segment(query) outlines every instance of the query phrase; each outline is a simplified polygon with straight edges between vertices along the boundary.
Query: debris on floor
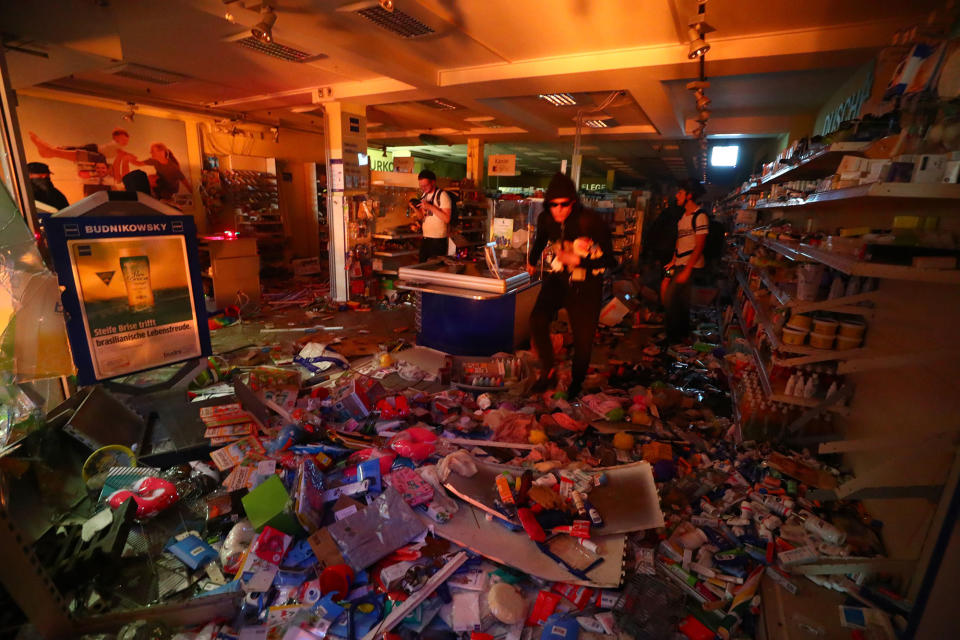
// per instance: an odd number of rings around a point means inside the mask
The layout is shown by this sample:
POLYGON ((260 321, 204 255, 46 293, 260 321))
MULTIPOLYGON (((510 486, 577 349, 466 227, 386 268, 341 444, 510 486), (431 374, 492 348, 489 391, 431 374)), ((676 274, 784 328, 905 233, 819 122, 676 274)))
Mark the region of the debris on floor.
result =
MULTIPOLYGON (((77 559, 52 566, 54 581, 71 597, 77 614, 150 605, 183 606, 213 597, 236 603, 239 614, 187 630, 130 626, 121 637, 234 638, 532 638, 752 638, 764 579, 794 594, 807 581, 846 594, 853 603, 898 612, 880 582, 853 579, 859 565, 882 555, 877 524, 857 503, 826 509, 814 494, 835 486, 839 472, 805 452, 740 440, 728 388, 737 359, 718 346, 719 326, 703 321, 692 345, 667 345, 632 335, 629 327, 652 316, 618 312, 620 324, 600 329, 599 340, 617 354, 633 339, 631 360, 610 359, 594 368, 579 400, 560 393, 527 394, 534 360, 524 353, 461 363, 400 341, 359 359, 345 354, 344 343, 297 337, 282 348, 247 347, 210 360, 188 391, 207 452, 158 467, 115 456, 100 461, 87 486, 98 491, 96 514, 86 522, 63 528, 77 559)), ((315 291, 266 298, 273 305, 303 304, 315 291)))

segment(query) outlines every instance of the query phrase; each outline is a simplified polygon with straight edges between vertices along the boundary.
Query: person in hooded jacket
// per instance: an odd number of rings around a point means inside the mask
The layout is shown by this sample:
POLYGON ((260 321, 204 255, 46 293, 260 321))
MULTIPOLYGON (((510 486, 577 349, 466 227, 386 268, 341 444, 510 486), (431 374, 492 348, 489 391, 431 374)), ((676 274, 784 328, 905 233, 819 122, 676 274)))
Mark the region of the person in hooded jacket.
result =
POLYGON ((51 179, 51 172, 47 164, 39 162, 31 162, 27 164, 28 175, 33 191, 35 201, 41 202, 59 210, 68 207, 69 203, 65 195, 54 186, 51 179))
POLYGON ((579 394, 587 372, 602 302, 603 277, 615 264, 609 228, 600 215, 582 205, 573 181, 561 172, 553 176, 545 195, 543 210, 538 217, 535 238, 527 259, 527 271, 533 276, 539 269, 543 274, 543 283, 530 318, 531 341, 539 356, 542 368, 541 373, 532 390, 540 394, 555 384, 554 353, 549 333, 549 326, 559 309, 566 308, 573 335, 572 380, 566 394, 571 400, 579 394), (543 259, 542 267, 536 266, 543 259))

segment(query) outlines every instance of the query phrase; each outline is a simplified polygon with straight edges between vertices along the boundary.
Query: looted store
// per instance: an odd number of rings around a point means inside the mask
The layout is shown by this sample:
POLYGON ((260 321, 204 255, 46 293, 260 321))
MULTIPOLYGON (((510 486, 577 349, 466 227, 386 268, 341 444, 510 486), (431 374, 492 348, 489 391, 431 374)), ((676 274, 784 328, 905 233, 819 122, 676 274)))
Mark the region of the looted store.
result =
POLYGON ((374 0, 356 3, 226 0, 131 3, 62 1, 0 8, 3 147, 0 198, 0 628, 5 638, 159 639, 542 639, 949 638, 959 635, 950 594, 957 574, 958 442, 955 329, 959 316, 960 50, 957 3, 682 1, 654 3, 577 2, 449 3, 374 0))

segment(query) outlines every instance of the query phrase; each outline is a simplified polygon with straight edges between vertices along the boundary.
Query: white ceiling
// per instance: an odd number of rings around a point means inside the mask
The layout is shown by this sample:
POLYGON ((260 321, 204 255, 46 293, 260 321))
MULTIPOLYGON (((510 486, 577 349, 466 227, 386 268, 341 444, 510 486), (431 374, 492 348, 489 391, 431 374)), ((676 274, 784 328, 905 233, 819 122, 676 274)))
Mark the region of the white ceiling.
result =
MULTIPOLYGON (((434 31, 418 39, 404 39, 343 8, 353 0, 267 0, 276 9, 275 41, 314 56, 306 64, 282 61, 248 50, 236 42, 258 21, 259 0, 46 0, 42 3, 0 2, 0 25, 25 48, 46 53, 46 59, 16 51, 6 52, 15 88, 38 84, 127 100, 239 114, 252 120, 311 129, 320 127, 319 109, 325 101, 338 100, 368 105, 371 143, 418 144, 423 133, 461 144, 472 135, 494 142, 533 142, 558 150, 571 146, 577 108, 591 110, 612 91, 624 92, 607 112, 619 126, 585 132, 585 145, 631 143, 596 154, 630 160, 635 171, 667 170, 639 141, 683 141, 695 109, 685 82, 698 76, 699 66, 686 58, 686 23, 696 12, 696 0, 395 0, 395 6, 434 31), (186 75, 186 79, 162 86, 119 77, 107 71, 124 61, 186 75), (582 106, 558 109, 535 97, 538 93, 573 92, 582 106), (456 104, 457 110, 437 110, 422 103, 437 98, 456 104)), ((809 130, 819 106, 863 63, 889 42, 896 31, 921 21, 945 3, 937 0, 805 0, 708 0, 707 21, 715 27, 706 66, 714 112, 708 133, 773 136, 809 130)), ((696 145, 678 144, 683 155, 694 154, 696 145)))

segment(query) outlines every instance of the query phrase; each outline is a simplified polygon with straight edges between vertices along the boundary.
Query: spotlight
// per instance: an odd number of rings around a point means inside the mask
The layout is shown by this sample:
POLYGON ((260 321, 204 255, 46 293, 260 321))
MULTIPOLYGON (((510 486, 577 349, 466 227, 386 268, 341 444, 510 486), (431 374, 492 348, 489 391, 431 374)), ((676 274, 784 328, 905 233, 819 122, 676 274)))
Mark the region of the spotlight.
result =
POLYGON ((697 38, 691 40, 688 50, 688 59, 695 59, 706 54, 709 51, 710 47, 702 37, 697 34, 697 38))
POLYGON ((711 111, 707 109, 700 109, 697 120, 699 122, 706 122, 709 118, 711 114, 711 111))
POLYGON ((706 54, 710 48, 703 37, 708 33, 716 30, 706 22, 703 12, 704 5, 701 5, 701 10, 699 15, 691 19, 688 25, 688 37, 690 41, 688 52, 688 59, 695 59, 706 54))
POLYGON ((128 102, 129 111, 125 113, 121 116, 121 119, 128 122, 134 122, 135 114, 135 104, 131 102, 128 102))
POLYGON ((379 4, 381 8, 388 12, 394 12, 394 0, 379 0, 379 4))
POLYGON ((273 41, 272 33, 272 29, 278 17, 271 7, 265 5, 261 8, 260 21, 250 30, 253 37, 262 42, 269 43, 273 41))

